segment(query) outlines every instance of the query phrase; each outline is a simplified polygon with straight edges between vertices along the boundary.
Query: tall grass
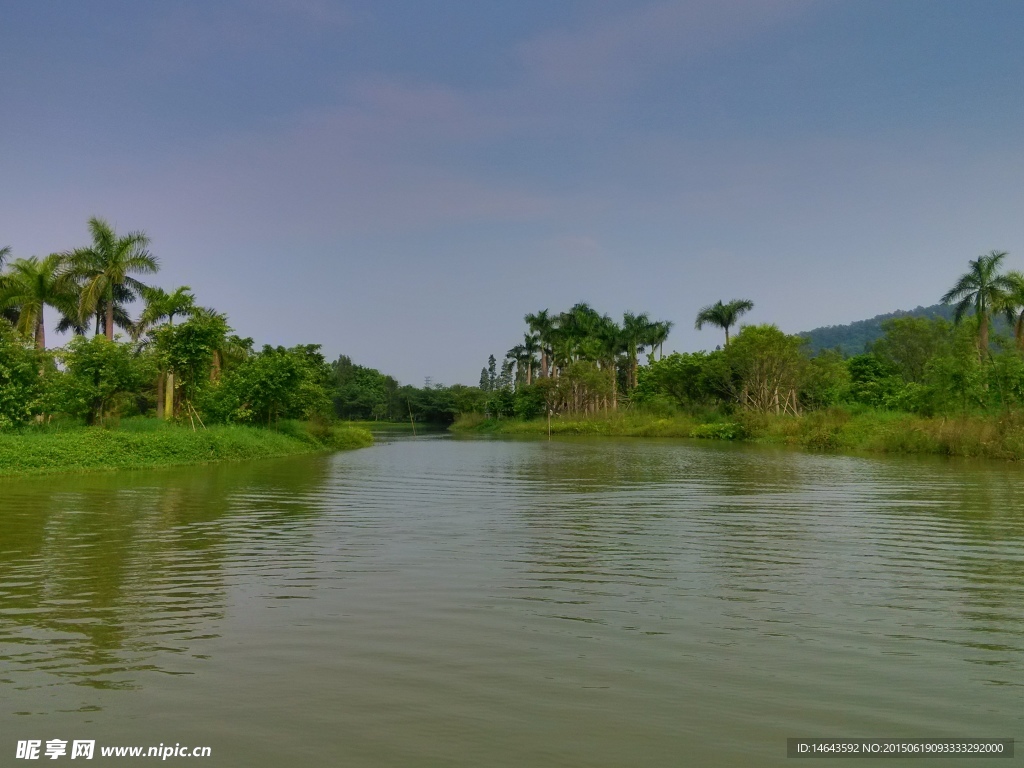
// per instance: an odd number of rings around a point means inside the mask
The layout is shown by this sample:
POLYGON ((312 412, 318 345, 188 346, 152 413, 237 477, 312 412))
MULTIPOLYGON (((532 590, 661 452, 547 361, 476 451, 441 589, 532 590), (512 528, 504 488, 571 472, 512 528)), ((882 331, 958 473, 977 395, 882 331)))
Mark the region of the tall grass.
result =
MULTIPOLYGON (((671 437, 736 440, 800 446, 812 450, 831 451, 934 454, 967 457, 986 457, 1010 460, 1024 460, 1024 414, 1014 413, 927 418, 910 414, 866 409, 831 408, 798 416, 749 413, 725 414, 713 411, 668 417, 632 412, 583 418, 553 418, 551 424, 551 434, 671 437)), ((515 420, 484 420, 479 417, 462 417, 452 426, 453 430, 513 435, 547 434, 547 422, 543 419, 526 422, 515 420)))
POLYGON ((240 426, 216 426, 197 430, 152 419, 126 419, 116 428, 81 427, 64 423, 31 428, 17 433, 0 433, 0 475, 76 472, 205 463, 218 461, 256 459, 323 451, 364 447, 372 444, 373 437, 364 429, 325 425, 321 428, 299 422, 282 423, 283 429, 277 430, 240 426))

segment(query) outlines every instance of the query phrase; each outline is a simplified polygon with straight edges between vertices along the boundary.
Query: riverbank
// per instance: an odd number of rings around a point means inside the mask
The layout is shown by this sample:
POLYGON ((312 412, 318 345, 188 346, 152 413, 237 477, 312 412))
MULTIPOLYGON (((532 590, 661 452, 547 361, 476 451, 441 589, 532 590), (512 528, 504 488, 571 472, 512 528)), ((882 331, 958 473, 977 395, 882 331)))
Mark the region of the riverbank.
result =
POLYGON ((367 430, 348 426, 311 425, 294 422, 283 424, 280 430, 240 426, 213 426, 195 431, 189 426, 180 426, 147 419, 127 422, 122 427, 109 429, 97 427, 33 428, 14 433, 0 433, 0 476, 101 471, 249 460, 366 447, 373 444, 373 437, 367 430))
MULTIPOLYGON (((709 414, 702 417, 687 415, 664 417, 639 413, 622 413, 584 418, 552 418, 550 427, 552 435, 593 435, 719 439, 793 445, 813 450, 944 455, 966 457, 983 457, 1017 461, 1024 460, 1024 414, 1012 414, 928 418, 910 414, 868 410, 855 412, 834 408, 799 416, 742 413, 729 416, 709 414)), ((548 424, 545 419, 522 421, 512 419, 490 420, 471 416, 459 418, 451 428, 455 432, 513 435, 547 435, 548 424)))

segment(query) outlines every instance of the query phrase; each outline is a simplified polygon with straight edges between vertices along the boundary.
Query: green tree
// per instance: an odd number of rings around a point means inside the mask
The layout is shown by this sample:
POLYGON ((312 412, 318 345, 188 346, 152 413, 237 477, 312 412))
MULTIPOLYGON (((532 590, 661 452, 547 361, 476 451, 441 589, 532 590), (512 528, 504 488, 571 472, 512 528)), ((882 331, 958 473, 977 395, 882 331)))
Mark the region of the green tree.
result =
POLYGON ((637 402, 646 403, 652 402, 658 397, 665 397, 675 404, 687 408, 709 404, 717 399, 713 386, 709 380, 709 362, 722 354, 718 352, 698 352, 696 353, 675 353, 655 362, 642 371, 637 393, 637 402))
POLYGON ((173 373, 173 377, 168 378, 167 402, 165 406, 165 418, 172 418, 179 414, 179 406, 183 406, 190 419, 195 413, 195 403, 202 389, 209 384, 216 351, 223 347, 229 329, 225 316, 212 312, 194 315, 185 322, 175 326, 168 323, 154 332, 156 354, 162 368, 173 373))
POLYGON ((722 328, 725 332, 725 346, 729 345, 730 338, 729 329, 738 322, 739 317, 753 309, 754 305, 751 300, 734 300, 724 304, 721 300, 714 304, 703 307, 696 316, 695 329, 700 330, 707 324, 722 328))
POLYGON ((10 325, 0 321, 0 429, 24 424, 40 412, 40 401, 43 383, 40 373, 43 363, 43 355, 23 337, 16 334, 10 325))
POLYGON ((46 306, 54 307, 63 313, 74 314, 77 296, 75 284, 64 270, 64 257, 59 254, 52 254, 42 259, 35 257, 13 261, 0 286, 0 308, 17 308, 18 316, 16 326, 23 334, 34 338, 37 347, 42 350, 46 347, 44 312, 46 306))
POLYGON ((487 391, 492 392, 496 390, 498 385, 497 361, 494 355, 490 355, 488 359, 487 374, 487 391))
POLYGON ((978 353, 976 329, 972 323, 963 323, 953 330, 950 351, 934 357, 926 366, 925 383, 928 394, 925 410, 932 413, 964 413, 977 409, 985 409, 988 395, 986 391, 987 383, 983 362, 978 353))
POLYGON ((97 312, 103 312, 105 332, 108 340, 113 340, 115 320, 115 306, 119 301, 134 300, 145 287, 133 274, 155 274, 159 268, 158 260, 147 250, 149 239, 143 232, 134 232, 118 237, 112 227, 102 219, 94 217, 89 220, 89 228, 93 241, 89 247, 77 249, 70 254, 76 276, 82 281, 81 303, 82 315, 88 315, 97 312))
POLYGON ((526 349, 524 345, 520 344, 515 346, 506 352, 506 358, 507 362, 515 367, 515 374, 514 381, 517 388, 526 384, 527 372, 528 365, 526 349))
POLYGON ((354 364, 348 356, 341 356, 332 364, 334 391, 334 405, 336 414, 343 419, 372 419, 376 420, 387 417, 391 408, 391 393, 397 383, 377 370, 354 364))
POLYGON ((881 324, 885 335, 872 346, 872 351, 878 358, 887 363, 907 382, 923 383, 928 362, 938 355, 950 351, 951 335, 948 322, 940 318, 904 317, 886 320, 881 324))
POLYGON ((196 310, 195 297, 189 286, 180 286, 170 293, 161 288, 144 286, 140 290, 140 294, 145 302, 145 306, 132 330, 132 335, 134 339, 138 340, 164 321, 172 325, 176 316, 190 317, 196 310))
POLYGON ((878 408, 886 408, 899 393, 904 382, 899 376, 896 367, 887 360, 875 353, 866 353, 849 358, 845 363, 849 374, 849 398, 854 402, 878 408))
POLYGON ((277 424, 281 418, 325 418, 331 413, 331 383, 333 372, 320 353, 318 345, 303 345, 287 349, 268 345, 226 373, 210 399, 209 408, 211 413, 226 421, 249 423, 277 424))
POLYGON ((830 407, 837 405, 848 397, 851 381, 850 371, 841 353, 835 350, 823 350, 809 360, 800 393, 801 404, 813 409, 830 407))
POLYGON ((649 338, 651 346, 652 355, 655 347, 658 347, 659 359, 664 359, 663 346, 674 324, 670 321, 658 321, 653 324, 649 338))
POLYGON ((723 351, 724 376, 720 374, 720 384, 736 403, 746 409, 764 413, 771 412, 800 414, 799 392, 806 378, 807 360, 802 353, 803 339, 785 334, 774 325, 764 324, 744 327, 723 351))
POLYGON ((1001 298, 998 305, 995 309, 1002 312, 1013 331, 1016 344, 1018 350, 1024 351, 1024 273, 1017 271, 1009 271, 1005 276, 1010 286, 1001 298))
POLYGON ((990 319, 993 310, 1005 306, 1006 295, 1012 292, 1015 286, 1012 280, 999 272, 1002 261, 1008 254, 1004 252, 993 251, 969 262, 969 269, 941 299, 944 304, 955 304, 955 323, 959 324, 968 311, 972 310, 978 322, 978 355, 983 358, 989 354, 990 319))
POLYGON ((646 314, 635 314, 631 312, 625 312, 623 318, 621 332, 628 360, 628 367, 627 384, 630 390, 636 387, 638 374, 638 355, 644 347, 650 344, 653 336, 653 324, 646 314))
MULTIPOLYGON (((193 316, 197 310, 194 296, 188 286, 181 286, 169 294, 159 287, 144 287, 139 291, 146 304, 139 319, 131 328, 131 336, 138 342, 148 335, 152 336, 153 331, 164 321, 172 326, 176 315, 193 316)), ((174 369, 161 368, 157 377, 156 409, 158 418, 171 418, 173 414, 174 369), (168 400, 172 401, 168 410, 168 400)), ((216 359, 219 352, 215 351, 214 367, 220 367, 216 359)))
POLYGON ((526 385, 532 385, 537 363, 536 355, 541 351, 542 347, 536 335, 532 333, 524 334, 523 350, 526 366, 526 385))
POLYGON ((552 333, 554 329, 554 321, 548 310, 544 309, 532 314, 525 315, 525 319, 531 334, 536 338, 541 358, 541 376, 546 378, 549 374, 549 364, 551 356, 552 340, 552 333))
POLYGON ((88 424, 100 423, 110 416, 119 414, 132 400, 132 396, 151 375, 148 359, 135 356, 130 345, 111 341, 102 336, 87 339, 77 335, 56 355, 63 364, 66 373, 56 380, 48 410, 84 417, 88 424))
POLYGON ((449 388, 454 408, 454 415, 474 413, 483 413, 486 401, 486 396, 484 392, 477 387, 466 386, 459 384, 455 384, 449 388))
MULTIPOLYGON (((3 268, 5 263, 11 252, 10 246, 0 247, 0 288, 1 290, 7 277, 3 273, 3 268)), ((0 319, 6 320, 12 325, 16 324, 18 319, 18 315, 16 307, 9 307, 0 309, 0 319)))

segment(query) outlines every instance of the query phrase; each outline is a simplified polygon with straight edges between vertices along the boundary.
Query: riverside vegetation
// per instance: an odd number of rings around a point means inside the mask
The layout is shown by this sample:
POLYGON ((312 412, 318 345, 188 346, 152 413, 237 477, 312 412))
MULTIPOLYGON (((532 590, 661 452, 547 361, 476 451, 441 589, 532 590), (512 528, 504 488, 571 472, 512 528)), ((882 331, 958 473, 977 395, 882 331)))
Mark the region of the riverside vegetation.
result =
POLYGON ((143 467, 287 455, 306 452, 361 447, 373 443, 368 430, 339 424, 334 413, 335 372, 315 345, 255 348, 253 340, 233 334, 225 315, 198 305, 188 286, 168 291, 141 282, 140 277, 158 272, 159 264, 142 232, 118 236, 104 220, 94 218, 89 221, 91 245, 41 258, 12 259, 8 247, 0 251, 0 474, 143 467), (57 311, 59 330, 74 333, 63 348, 46 348, 44 312, 57 311), (129 315, 131 304, 143 305, 137 319, 129 315))
POLYGON ((669 324, 652 322, 645 316, 626 315, 621 325, 582 303, 554 317, 548 311, 526 316, 528 340, 510 351, 503 374, 482 377, 489 396, 482 411, 462 415, 454 425, 455 430, 523 434, 593 434, 704 438, 793 444, 815 449, 924 453, 1024 460, 1024 273, 1002 270, 1007 253, 993 252, 970 261, 968 269, 942 298, 953 318, 898 316, 882 322, 882 336, 852 356, 835 349, 810 352, 805 338, 785 334, 772 324, 746 325, 731 339, 728 331, 753 304, 746 300, 712 304, 697 313, 696 328, 714 324, 725 331, 725 344, 712 352, 660 355, 669 324), (647 365, 637 366, 637 353, 647 350, 647 365), (530 356, 530 346, 540 351, 540 361, 530 356))
POLYGON ((410 386, 343 356, 328 364, 316 345, 256 348, 252 339, 235 335, 223 314, 199 306, 187 285, 168 291, 142 283, 138 276, 155 273, 159 266, 143 233, 118 236, 102 219, 90 219, 91 245, 42 258, 10 259, 9 249, 0 249, 0 344, 0 472, 133 466, 271 455, 369 444, 369 432, 351 422, 433 423, 478 432, 636 435, 781 442, 817 449, 917 452, 1024 459, 1024 274, 1002 269, 1007 254, 995 251, 977 258, 942 299, 952 318, 899 316, 881 322, 882 335, 851 356, 838 349, 813 351, 805 338, 786 334, 771 324, 746 325, 729 333, 755 305, 746 299, 712 303, 696 313, 695 327, 715 326, 724 331, 724 344, 712 352, 662 354, 673 323, 628 311, 619 323, 582 302, 559 314, 546 309, 525 316, 526 332, 500 363, 492 354, 477 386, 410 386), (46 349, 44 309, 59 313, 59 329, 75 334, 62 349, 46 349), (133 320, 128 309, 141 302, 141 313, 133 320))

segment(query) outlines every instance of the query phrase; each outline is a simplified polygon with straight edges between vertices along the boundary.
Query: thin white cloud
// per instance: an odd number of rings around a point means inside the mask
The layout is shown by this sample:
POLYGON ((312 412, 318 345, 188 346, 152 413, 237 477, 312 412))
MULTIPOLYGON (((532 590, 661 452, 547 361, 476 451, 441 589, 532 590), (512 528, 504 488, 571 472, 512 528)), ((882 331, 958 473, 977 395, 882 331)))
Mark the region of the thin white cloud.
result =
POLYGON ((149 28, 142 33, 148 40, 143 65, 156 71, 177 71, 203 62, 212 56, 228 53, 238 56, 252 55, 279 47, 285 32, 311 36, 338 33, 351 25, 351 19, 343 5, 322 0, 249 0, 243 3, 214 3, 194 5, 155 6, 159 10, 151 19, 149 28))
POLYGON ((595 87, 603 89, 622 87, 633 82, 644 73, 656 68, 709 53, 749 37, 758 35, 790 21, 812 5, 811 0, 702 0, 687 2, 662 2, 645 5, 611 17, 603 16, 574 30, 545 34, 523 44, 520 49, 521 60, 538 80, 561 87, 595 87))

